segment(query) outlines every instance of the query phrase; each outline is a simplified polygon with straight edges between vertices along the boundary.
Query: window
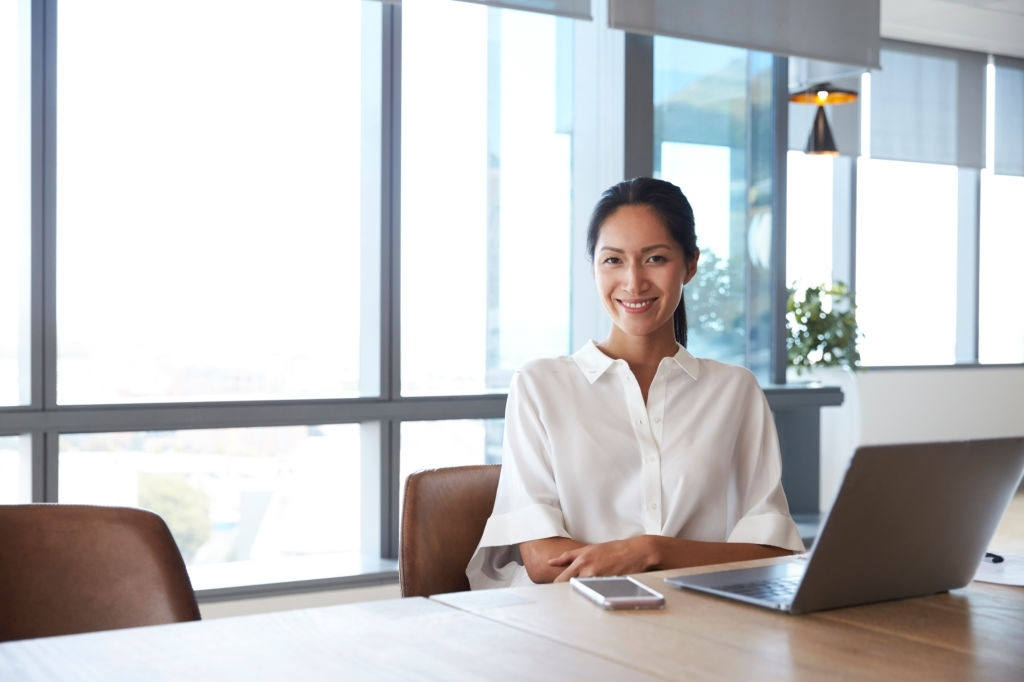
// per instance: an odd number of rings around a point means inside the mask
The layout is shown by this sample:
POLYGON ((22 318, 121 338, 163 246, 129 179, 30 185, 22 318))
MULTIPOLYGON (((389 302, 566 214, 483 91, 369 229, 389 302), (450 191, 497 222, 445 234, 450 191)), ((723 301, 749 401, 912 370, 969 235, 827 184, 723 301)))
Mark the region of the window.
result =
POLYGON ((363 377, 362 356, 377 353, 376 327, 363 328, 364 310, 379 310, 375 260, 363 258, 364 220, 375 217, 361 202, 373 193, 375 179, 362 173, 362 146, 379 138, 379 105, 362 78, 364 52, 376 55, 362 32, 362 3, 315 0, 283 4, 220 0, 192 7, 178 3, 105 1, 61 4, 58 18, 60 91, 57 116, 57 401, 62 404, 349 397, 377 393, 375 364, 363 377))
POLYGON ((983 363, 1024 363, 1024 314, 1017 295, 1019 256, 1024 250, 1024 232, 1021 228, 1019 198, 1024 190, 1024 61, 995 57, 988 68, 988 138, 987 171, 981 174, 979 267, 978 360, 983 363))
POLYGON ((0 504, 14 504, 31 502, 30 438, 26 436, 0 436, 0 504))
POLYGON ((984 164, 984 119, 985 57, 979 54, 899 43, 884 43, 881 55, 882 69, 866 78, 868 93, 862 106, 870 110, 869 159, 862 158, 858 166, 856 290, 859 322, 862 333, 861 358, 864 365, 943 365, 976 358, 970 335, 962 332, 976 326, 976 312, 972 310, 970 290, 976 291, 975 278, 960 247, 977 241, 977 215, 973 208, 979 170, 984 164))
POLYGON ((688 284, 686 299, 690 350, 696 355, 748 366, 764 380, 769 376, 772 292, 769 282, 771 255, 771 202, 770 153, 771 57, 741 49, 659 37, 654 39, 654 89, 655 111, 654 152, 655 174, 680 186, 693 207, 701 257, 695 283, 688 284))
POLYGON ((138 506, 156 511, 166 520, 187 563, 194 587, 201 590, 240 585, 316 579, 357 573, 368 559, 379 563, 377 556, 363 552, 365 546, 377 547, 377 527, 364 528, 360 427, 356 425, 69 434, 60 437, 59 474, 59 502, 138 506))
POLYGON ((983 363, 1024 363, 1024 319, 1018 289, 1020 254, 1024 253, 1024 231, 1020 217, 1020 197, 1024 195, 1024 176, 986 174, 982 174, 981 206, 981 225, 979 263, 979 361, 983 363))
POLYGON ((832 156, 812 155, 791 151, 787 155, 787 180, 786 263, 787 285, 795 285, 798 289, 834 281, 832 247, 834 188, 834 160, 832 156))
MULTIPOLYGON (((622 125, 625 37, 603 24, 448 0, 393 3, 323 0, 185 3, 102 0, 88 5, 61 3, 54 22, 35 22, 47 45, 57 45, 56 63, 33 64, 41 97, 9 106, 8 95, 27 83, 24 61, 15 76, 0 70, 1 121, 0 315, 19 324, 0 327, 0 499, 147 505, 166 516, 200 591, 277 591, 271 583, 374 584, 394 574, 402 483, 417 468, 500 460, 505 392, 514 369, 530 358, 568 353, 607 323, 584 254, 583 226, 600 191, 622 178, 623 156, 641 146, 622 125), (55 141, 35 157, 8 149, 29 139, 55 141)), ((658 159, 648 170, 682 185, 696 208, 704 280, 689 288, 693 351, 767 372, 771 314, 771 56, 658 37, 650 43, 657 59, 639 74, 655 86, 655 98, 644 98, 657 124, 641 145, 658 159)), ((27 56, 27 15, 18 14, 15 35, 27 56)), ((16 15, 0 9, 2 31, 16 15)))
POLYGON ((406 421, 401 424, 401 448, 399 482, 400 508, 404 493, 406 480, 410 474, 423 469, 442 467, 501 463, 503 428, 503 419, 482 420, 406 421))
POLYGON ((497 9, 446 0, 423 1, 403 4, 401 263, 402 394, 409 395, 505 392, 512 372, 529 358, 569 352, 572 167, 572 21, 539 14, 497 9), (439 26, 444 26, 444 39, 439 41, 439 26))
POLYGON ((29 359, 30 241, 30 188, 29 79, 28 2, 6 2, 0 5, 0 317, 4 322, 0 326, 0 405, 24 405, 29 403, 29 359))
POLYGON ((956 359, 956 342, 958 174, 956 166, 861 159, 858 165, 856 290, 858 323, 863 336, 860 347, 862 365, 930 365, 953 364, 956 359))

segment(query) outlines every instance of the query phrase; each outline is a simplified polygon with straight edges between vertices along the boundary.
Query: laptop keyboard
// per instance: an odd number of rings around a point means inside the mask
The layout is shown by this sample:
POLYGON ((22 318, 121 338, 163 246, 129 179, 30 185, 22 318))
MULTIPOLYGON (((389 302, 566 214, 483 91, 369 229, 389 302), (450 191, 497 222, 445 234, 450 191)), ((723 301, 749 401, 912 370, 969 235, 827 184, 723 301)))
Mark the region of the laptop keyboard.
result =
POLYGON ((788 602, 792 600, 800 583, 801 577, 788 577, 735 584, 717 588, 721 590, 754 598, 767 600, 775 602, 788 602))

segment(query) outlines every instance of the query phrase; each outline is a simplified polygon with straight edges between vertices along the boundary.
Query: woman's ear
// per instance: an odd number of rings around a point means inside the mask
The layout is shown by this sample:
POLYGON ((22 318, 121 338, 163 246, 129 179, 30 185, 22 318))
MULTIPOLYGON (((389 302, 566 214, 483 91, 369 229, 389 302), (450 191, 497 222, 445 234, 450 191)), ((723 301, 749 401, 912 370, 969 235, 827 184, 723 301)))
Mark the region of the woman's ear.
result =
POLYGON ((683 283, 684 285, 689 283, 693 278, 697 271, 700 252, 698 248, 695 253, 692 259, 687 262, 687 271, 683 283))

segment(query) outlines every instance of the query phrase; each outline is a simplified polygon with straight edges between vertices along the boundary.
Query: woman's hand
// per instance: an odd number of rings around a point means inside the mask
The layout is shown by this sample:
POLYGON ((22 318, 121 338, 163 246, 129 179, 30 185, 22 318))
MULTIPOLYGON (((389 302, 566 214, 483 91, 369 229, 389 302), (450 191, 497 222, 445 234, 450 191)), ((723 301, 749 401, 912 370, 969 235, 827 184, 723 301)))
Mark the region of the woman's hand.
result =
POLYGON ((698 541, 654 535, 640 535, 631 538, 587 545, 568 538, 555 537, 520 543, 520 550, 530 578, 535 583, 563 582, 574 576, 581 577, 623 575, 654 570, 716 564, 788 555, 794 552, 772 546, 744 543, 698 541))
POLYGON ((550 566, 564 569, 554 578, 554 582, 564 582, 575 576, 582 577, 620 575, 643 572, 657 565, 658 561, 656 536, 642 535, 632 538, 582 546, 564 551, 559 555, 548 560, 550 566))

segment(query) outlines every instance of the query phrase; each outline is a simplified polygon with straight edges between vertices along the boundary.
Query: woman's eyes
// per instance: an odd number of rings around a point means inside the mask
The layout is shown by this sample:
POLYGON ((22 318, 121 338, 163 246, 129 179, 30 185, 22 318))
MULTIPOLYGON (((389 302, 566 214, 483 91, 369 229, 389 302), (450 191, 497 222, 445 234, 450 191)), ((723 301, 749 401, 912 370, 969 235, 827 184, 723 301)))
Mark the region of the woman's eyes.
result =
MULTIPOLYGON (((668 262, 668 258, 664 255, 656 254, 648 257, 644 262, 651 263, 664 263, 668 262)), ((603 264, 614 265, 622 264, 623 262, 621 258, 614 256, 608 256, 602 262, 603 264)))

